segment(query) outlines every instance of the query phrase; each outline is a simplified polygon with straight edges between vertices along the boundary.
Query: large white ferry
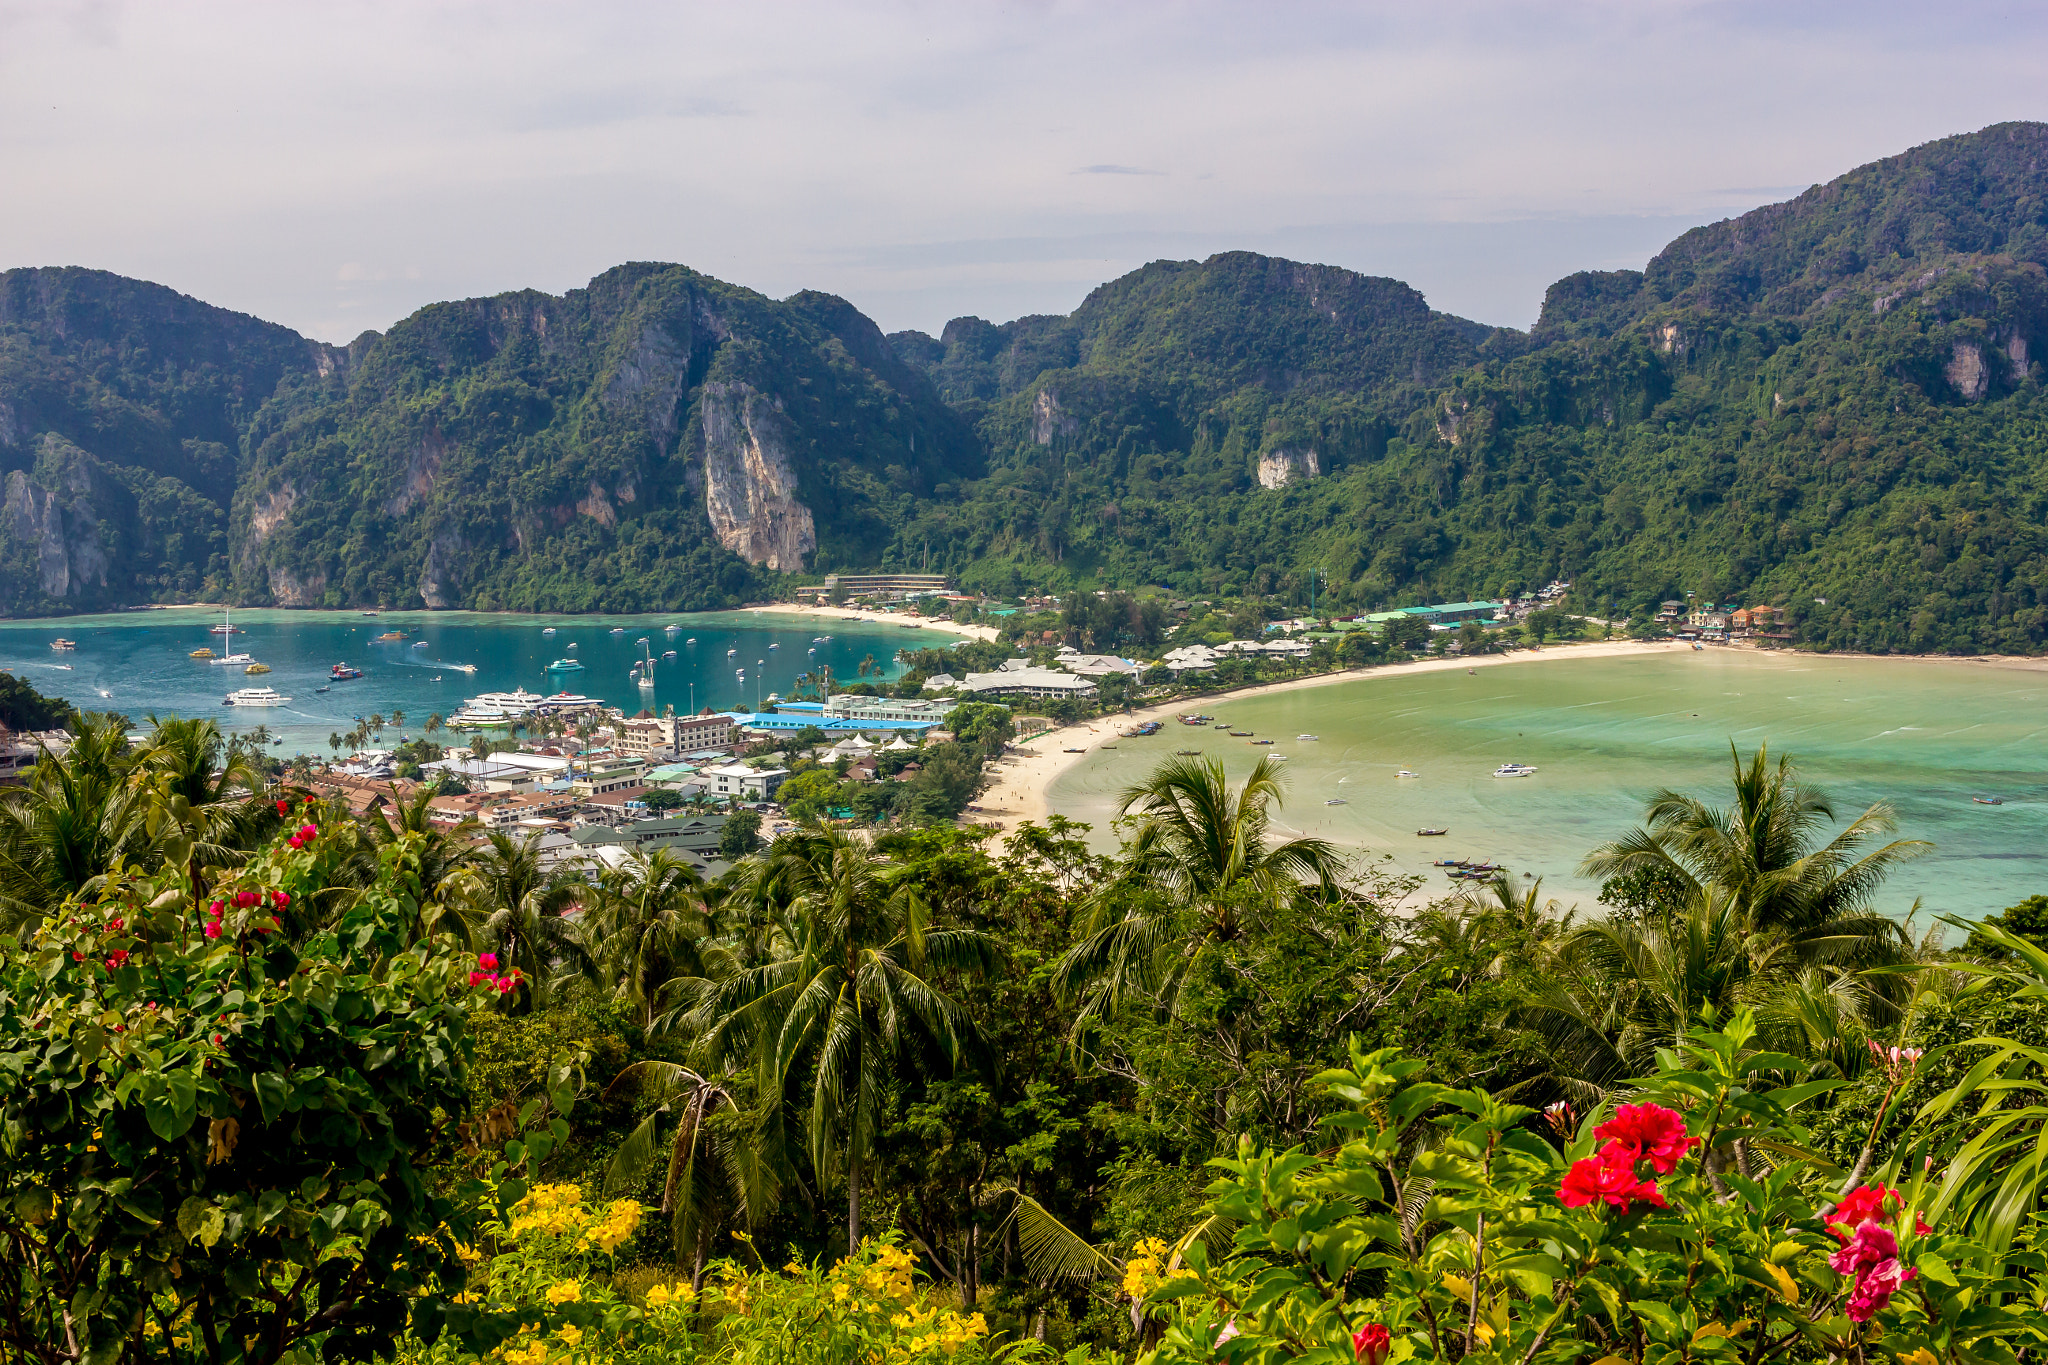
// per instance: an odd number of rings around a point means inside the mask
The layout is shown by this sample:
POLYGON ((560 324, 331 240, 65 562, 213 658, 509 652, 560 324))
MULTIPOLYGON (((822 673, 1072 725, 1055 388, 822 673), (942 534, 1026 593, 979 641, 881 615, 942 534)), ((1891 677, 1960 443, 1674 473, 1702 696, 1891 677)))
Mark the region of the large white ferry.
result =
POLYGON ((278 693, 275 689, 266 687, 236 689, 223 699, 223 706, 276 707, 289 703, 292 699, 278 693))
POLYGON ((450 729, 503 728, 530 715, 545 698, 520 688, 514 691, 485 693, 469 699, 446 721, 450 729))

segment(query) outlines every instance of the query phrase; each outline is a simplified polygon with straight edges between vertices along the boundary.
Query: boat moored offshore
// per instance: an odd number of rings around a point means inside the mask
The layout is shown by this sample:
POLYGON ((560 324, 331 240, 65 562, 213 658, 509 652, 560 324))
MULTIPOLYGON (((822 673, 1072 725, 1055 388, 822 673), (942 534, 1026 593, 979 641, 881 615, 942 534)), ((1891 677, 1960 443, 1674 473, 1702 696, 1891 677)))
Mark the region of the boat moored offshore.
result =
POLYGON ((253 687, 238 689, 229 693, 221 703, 226 706, 249 707, 277 707, 289 703, 291 698, 280 694, 270 687, 253 687))

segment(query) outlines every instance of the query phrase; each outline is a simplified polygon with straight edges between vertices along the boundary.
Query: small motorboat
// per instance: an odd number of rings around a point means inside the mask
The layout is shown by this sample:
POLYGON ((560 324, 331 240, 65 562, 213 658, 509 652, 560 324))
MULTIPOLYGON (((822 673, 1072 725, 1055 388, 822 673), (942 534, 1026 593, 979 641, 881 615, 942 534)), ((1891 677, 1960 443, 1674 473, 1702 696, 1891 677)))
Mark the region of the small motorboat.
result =
POLYGON ((330 669, 330 682, 362 678, 364 674, 360 669, 350 666, 345 663, 336 663, 330 669))
POLYGON ((323 685, 315 689, 316 693, 327 693, 331 688, 327 685, 323 685))
POLYGON ((1069 753, 1078 754, 1086 752, 1085 748, 1073 747, 1067 747, 1062 752, 1069 753))
POLYGON ((1467 861, 1462 859, 1440 859, 1435 861, 1433 865, 1442 868, 1453 869, 1463 869, 1467 867, 1467 861))
POLYGON ((585 666, 577 659, 564 657, 551 662, 547 667, 547 671, 582 671, 585 666))
POLYGON ((256 675, 267 674, 273 670, 267 665, 258 662, 249 664, 244 670, 245 675, 256 675))
POLYGON ((1498 778, 1505 777, 1524 777, 1532 775, 1537 771, 1536 767, 1515 762, 1508 762, 1498 767, 1492 775, 1498 778))
POLYGON ((556 632, 556 628, 552 627, 545 627, 542 632, 543 636, 553 636, 556 632))
POLYGON ((767 647, 771 650, 779 650, 779 644, 771 642, 771 644, 767 647))
POLYGON ((607 632, 612 635, 623 635, 626 629, 622 627, 613 627, 607 632))
POLYGON ((1183 749, 1175 751, 1178 756, 1199 756, 1201 751, 1193 749, 1183 749))
POLYGON ((1447 829, 1440 827, 1424 827, 1415 831, 1419 837, 1439 837, 1447 834, 1447 829))
POLYGON ((575 642, 570 642, 564 647, 569 650, 575 650, 580 646, 575 642))
POLYGON ((1977 796, 1972 798, 1975 803, 1980 804, 1996 806, 2003 804, 2003 798, 1992 796, 1977 796))
POLYGON ((1276 742, 1271 739, 1255 739, 1250 741, 1251 747, 1270 746, 1276 742))
POLYGON ((1398 771, 1396 775, 1397 779, 1412 779, 1419 778, 1419 774, 1405 768, 1398 771))
POLYGON ((1249 738, 1256 732, 1241 732, 1232 730, 1228 732, 1232 737, 1239 738, 1249 738))
POLYGON ((428 647, 428 641, 421 640, 416 642, 410 647, 416 649, 423 649, 428 647))
POLYGON ((663 628, 665 633, 673 634, 678 633, 683 629, 678 623, 670 623, 663 628))
POLYGON ((684 642, 688 645, 693 645, 698 642, 695 637, 690 637, 684 642))
POLYGON ((1344 798, 1330 798, 1325 801, 1325 806, 1339 806, 1348 804, 1344 798))
POLYGON ((55 651, 62 652, 71 651, 77 649, 74 641, 62 638, 51 641, 50 648, 55 651))
POLYGON ((678 657, 678 652, 675 650, 667 650, 660 657, 665 660, 670 660, 678 657))
POLYGON ((1310 733, 1302 733, 1297 735, 1297 741, 1318 741, 1320 736, 1310 733))
POLYGON ((738 652, 736 648, 727 650, 726 655, 728 658, 735 657, 738 652))
POLYGON ((209 660, 215 657, 214 652, 209 648, 203 647, 189 652, 189 657, 196 659, 209 660))

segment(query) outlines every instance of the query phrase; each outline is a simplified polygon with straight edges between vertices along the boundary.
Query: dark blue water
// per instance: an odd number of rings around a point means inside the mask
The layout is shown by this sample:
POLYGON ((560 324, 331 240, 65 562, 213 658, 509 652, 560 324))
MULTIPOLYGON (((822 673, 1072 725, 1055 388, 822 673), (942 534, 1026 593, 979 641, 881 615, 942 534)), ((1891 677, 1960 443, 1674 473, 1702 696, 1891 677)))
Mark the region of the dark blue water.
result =
POLYGON ((489 691, 574 692, 624 708, 753 710, 769 693, 789 694, 801 672, 827 663, 840 683, 855 681, 861 663, 870 658, 894 677, 898 649, 944 647, 957 638, 939 631, 752 612, 642 616, 529 616, 444 612, 388 612, 373 617, 351 612, 256 610, 235 613, 231 646, 208 632, 220 613, 183 608, 51 621, 0 622, 0 666, 84 709, 120 711, 140 723, 148 716, 215 716, 226 730, 266 726, 287 741, 273 753, 326 752, 328 735, 352 728, 357 718, 403 712, 405 733, 418 734, 429 714, 452 715, 467 697, 489 691), (188 657, 199 647, 250 653, 273 671, 258 676, 188 657), (283 707, 241 709, 220 704, 229 690, 266 685, 293 699, 283 707), (629 676, 644 638, 657 661, 653 689, 639 688, 629 676), (329 684, 329 669, 339 661, 364 670, 364 678, 329 684), (580 671, 549 671, 549 663, 569 656, 584 664, 580 671), (48 642, 61 636, 77 643, 73 652, 53 653, 48 642), (402 641, 378 644, 373 638, 393 630, 405 632, 402 641), (473 675, 450 665, 474 664, 473 675))

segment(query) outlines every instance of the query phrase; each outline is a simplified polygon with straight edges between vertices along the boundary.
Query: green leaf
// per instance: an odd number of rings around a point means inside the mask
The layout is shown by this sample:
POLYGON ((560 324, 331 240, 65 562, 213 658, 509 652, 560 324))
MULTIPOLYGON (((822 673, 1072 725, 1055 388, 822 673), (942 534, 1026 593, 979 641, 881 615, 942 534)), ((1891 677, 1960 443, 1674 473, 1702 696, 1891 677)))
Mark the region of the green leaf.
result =
POLYGON ((285 1112, 289 1093, 286 1078, 275 1072, 261 1072, 253 1078, 254 1090, 265 1122, 273 1122, 285 1112))

